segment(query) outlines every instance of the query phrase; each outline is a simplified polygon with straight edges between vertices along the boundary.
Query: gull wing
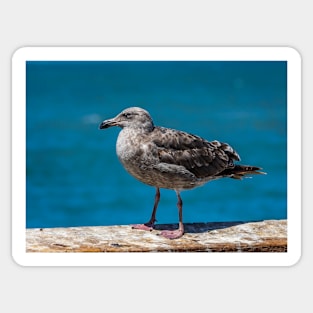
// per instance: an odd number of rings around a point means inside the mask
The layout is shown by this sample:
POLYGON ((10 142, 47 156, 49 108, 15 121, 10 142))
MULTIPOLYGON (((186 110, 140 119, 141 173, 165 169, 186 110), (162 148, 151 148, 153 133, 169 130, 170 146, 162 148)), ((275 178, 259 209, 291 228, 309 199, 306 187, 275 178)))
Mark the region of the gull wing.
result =
POLYGON ((162 127, 155 127, 154 131, 153 142, 157 147, 158 155, 160 162, 182 166, 187 170, 192 173, 198 178, 203 178, 217 175, 226 169, 235 167, 234 166, 233 160, 240 160, 239 155, 226 143, 222 143, 218 141, 212 141, 210 142, 198 136, 184 132, 162 127))

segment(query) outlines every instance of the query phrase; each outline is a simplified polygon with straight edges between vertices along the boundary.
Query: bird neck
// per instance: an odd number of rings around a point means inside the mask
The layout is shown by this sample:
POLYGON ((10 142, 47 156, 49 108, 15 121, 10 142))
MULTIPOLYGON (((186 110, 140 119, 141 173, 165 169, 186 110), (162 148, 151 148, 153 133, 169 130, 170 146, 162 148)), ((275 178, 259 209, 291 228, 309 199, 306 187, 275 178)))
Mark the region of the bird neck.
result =
POLYGON ((143 123, 145 124, 141 124, 137 126, 138 125, 132 125, 132 127, 127 127, 127 129, 140 133, 149 133, 153 131, 154 130, 154 126, 153 123, 143 123))

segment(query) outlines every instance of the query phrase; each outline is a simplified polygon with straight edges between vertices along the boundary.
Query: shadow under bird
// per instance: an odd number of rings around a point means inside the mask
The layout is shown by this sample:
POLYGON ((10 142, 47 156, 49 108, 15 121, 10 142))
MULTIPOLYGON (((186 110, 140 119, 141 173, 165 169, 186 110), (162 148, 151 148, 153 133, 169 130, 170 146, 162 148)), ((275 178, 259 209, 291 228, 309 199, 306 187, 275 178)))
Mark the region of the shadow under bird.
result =
POLYGON ((225 177, 236 179, 241 179, 247 175, 254 174, 264 174, 259 167, 247 165, 236 165, 233 161, 240 161, 240 157, 230 145, 217 141, 208 141, 196 135, 173 129, 155 126, 149 113, 144 109, 137 107, 132 107, 124 110, 115 117, 104 121, 100 124, 99 129, 105 129, 114 126, 122 127, 116 143, 117 156, 127 172, 140 181, 156 188, 155 201, 150 220, 146 224, 132 225, 133 229, 148 230, 153 230, 156 220, 156 213, 160 197, 160 188, 175 190, 178 200, 177 204, 179 216, 179 227, 175 230, 163 230, 160 235, 169 239, 175 239, 181 237, 184 233, 182 210, 183 203, 180 195, 181 191, 195 188, 213 180, 225 177))

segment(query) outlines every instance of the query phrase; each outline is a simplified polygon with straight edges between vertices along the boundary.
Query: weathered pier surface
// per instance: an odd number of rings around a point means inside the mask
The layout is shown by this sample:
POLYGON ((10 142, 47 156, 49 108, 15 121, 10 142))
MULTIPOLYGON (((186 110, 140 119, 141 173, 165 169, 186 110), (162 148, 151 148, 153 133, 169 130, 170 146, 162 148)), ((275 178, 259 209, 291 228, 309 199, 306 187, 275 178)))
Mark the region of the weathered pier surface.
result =
POLYGON ((157 225, 156 229, 151 232, 142 231, 133 229, 129 226, 109 226, 61 228, 37 229, 26 229, 26 248, 27 252, 283 252, 287 251, 287 220, 269 220, 267 221, 245 223, 247 222, 203 223, 185 224, 185 234, 182 238, 174 240, 169 240, 158 235, 162 229, 170 229, 178 227, 173 224, 161 225, 157 225))
POLYGON ((160 230, 176 228, 178 226, 174 224, 157 225, 155 230, 150 232, 133 229, 129 226, 107 226, 85 227, 26 229, 26 251, 29 252, 287 252, 287 220, 268 220, 258 222, 235 222, 213 223, 203 223, 185 224, 185 234, 182 238, 171 240, 159 236, 160 230))

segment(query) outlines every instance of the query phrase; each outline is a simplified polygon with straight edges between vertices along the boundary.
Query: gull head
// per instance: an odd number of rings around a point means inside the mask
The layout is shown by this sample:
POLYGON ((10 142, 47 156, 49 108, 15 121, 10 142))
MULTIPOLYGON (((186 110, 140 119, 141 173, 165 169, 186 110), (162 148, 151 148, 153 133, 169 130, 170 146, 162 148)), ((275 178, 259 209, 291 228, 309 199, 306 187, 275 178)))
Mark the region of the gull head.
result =
POLYGON ((122 128, 141 129, 139 130, 153 131, 154 125, 152 119, 149 113, 145 110, 141 108, 137 107, 131 107, 124 110, 115 117, 110 119, 104 120, 99 126, 100 129, 104 129, 115 126, 118 126, 122 128))

